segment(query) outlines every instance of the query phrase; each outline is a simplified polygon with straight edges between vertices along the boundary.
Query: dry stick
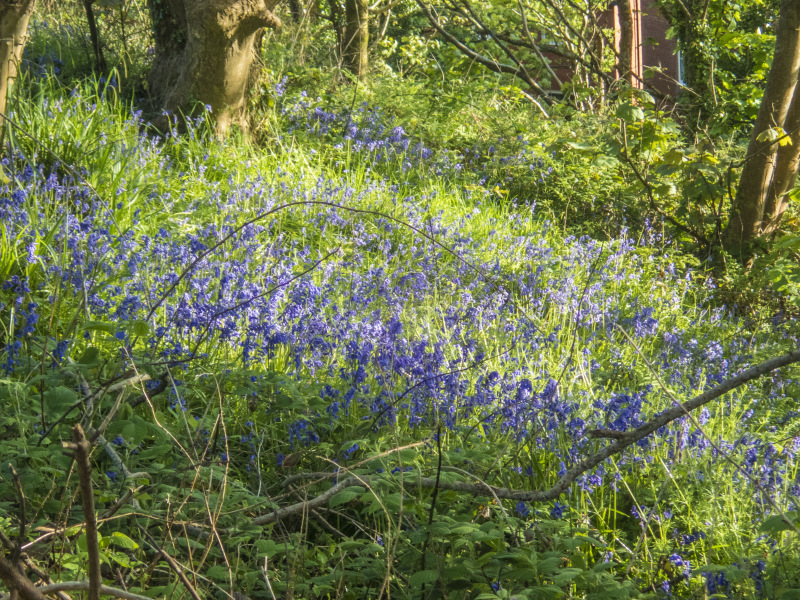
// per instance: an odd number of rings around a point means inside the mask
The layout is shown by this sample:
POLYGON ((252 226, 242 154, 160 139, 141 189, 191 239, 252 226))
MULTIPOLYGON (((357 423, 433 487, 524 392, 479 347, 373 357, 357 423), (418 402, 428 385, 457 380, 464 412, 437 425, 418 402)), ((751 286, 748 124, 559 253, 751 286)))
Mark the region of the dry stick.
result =
POLYGON ((277 600, 272 588, 268 575, 268 558, 266 555, 264 558, 264 563, 263 572, 265 581, 271 596, 273 600, 277 600))
POLYGON ((794 523, 786 516, 784 512, 772 498, 770 494, 763 488, 757 480, 748 473, 708 436, 705 432, 702 426, 690 412, 684 408, 684 404, 668 389, 659 376, 650 362, 629 334, 617 325, 618 328, 641 357, 661 388, 668 397, 684 411, 687 417, 691 420, 693 424, 714 449, 719 454, 737 470, 748 479, 751 483, 767 500, 770 505, 779 515, 782 519, 796 534, 800 535, 800 531, 794 523))
MULTIPOLYGON (((567 490, 577 477, 663 427, 732 390, 779 368, 800 362, 800 350, 767 360, 748 369, 686 402, 666 410, 638 428, 628 432, 608 430, 595 430, 595 437, 610 437, 617 438, 612 443, 569 468, 558 482, 547 490, 531 491, 491 486, 485 483, 475 484, 464 482, 438 482, 439 489, 464 492, 479 496, 528 502, 543 502, 555 499, 567 490)), ((264 525, 325 504, 335 494, 348 487, 382 481, 399 479, 383 475, 350 477, 338 483, 311 500, 281 508, 252 520, 253 525, 264 525)), ((435 479, 424 477, 410 478, 402 477, 402 484, 410 487, 433 488, 438 485, 435 479)), ((328 477, 328 473, 308 473, 307 477, 328 477)))
POLYGON ((178 562, 162 549, 158 545, 154 538, 143 527, 139 526, 140 531, 149 539, 148 544, 166 561, 169 566, 176 574, 195 600, 202 600, 202 598, 189 580, 178 562))
MULTIPOLYGON (((17 562, 22 564, 33 572, 43 581, 47 583, 53 583, 49 575, 44 571, 26 554, 21 552, 21 546, 20 551, 19 558, 17 562)), ((0 543, 8 550, 14 552, 18 550, 17 546, 0 529, 0 543)), ((67 595, 60 591, 58 594, 62 600, 71 600, 67 595)))
POLYGON ((86 438, 80 424, 76 424, 72 429, 73 442, 62 442, 64 449, 73 451, 73 456, 78 468, 81 493, 83 501, 82 506, 86 522, 85 529, 87 545, 89 579, 88 588, 88 600, 99 600, 102 581, 100 566, 100 560, 97 524, 94 511, 93 492, 91 480, 91 468, 89 457, 92 445, 86 438))
POLYGON ((13 481, 18 493, 20 508, 20 525, 17 544, 16 544, 12 554, 12 562, 17 563, 20 558, 21 548, 24 542, 27 517, 26 519, 26 500, 19 476, 13 464, 9 463, 8 466, 11 472, 13 481))

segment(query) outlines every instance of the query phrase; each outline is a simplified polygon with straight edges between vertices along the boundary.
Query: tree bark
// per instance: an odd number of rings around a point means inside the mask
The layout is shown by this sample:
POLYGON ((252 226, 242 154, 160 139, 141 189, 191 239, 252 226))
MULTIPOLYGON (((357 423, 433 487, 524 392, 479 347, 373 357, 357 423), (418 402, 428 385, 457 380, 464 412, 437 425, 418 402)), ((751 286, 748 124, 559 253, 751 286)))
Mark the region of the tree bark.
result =
MULTIPOLYGON (((271 12, 278 0, 149 0, 149 5, 156 47, 156 54, 149 81, 151 91, 165 110, 171 113, 189 114, 199 104, 207 106, 216 122, 216 134, 222 138, 234 123, 246 129, 245 111, 247 90, 261 32, 266 27, 280 28, 280 20, 271 12)), ((162 128, 168 125, 165 118, 155 123, 162 128)))
POLYGON ((368 5, 367 0, 345 0, 345 31, 343 39, 342 56, 345 68, 358 78, 364 77, 368 67, 368 46, 369 42, 368 29, 368 5))
POLYGON ((761 235, 771 235, 775 233, 789 204, 789 199, 787 195, 794 187, 797 177, 800 164, 800 86, 796 86, 790 110, 787 116, 784 128, 790 135, 791 144, 782 145, 778 149, 775 164, 775 169, 772 180, 772 185, 769 186, 761 228, 761 235))
POLYGON ((294 22, 298 24, 301 23, 304 17, 304 10, 303 5, 300 0, 289 0, 289 6, 291 15, 294 22))
POLYGON ((89 28, 90 39, 95 57, 97 69, 100 73, 105 73, 107 69, 107 65, 105 59, 94 13, 93 6, 95 0, 83 0, 83 4, 87 19, 88 28, 89 28))
MULTIPOLYGON (((17 75, 26 39, 29 20, 34 8, 35 0, 0 0, 0 114, 5 115, 7 108, 7 102, 14 81, 17 75)), ((5 128, 5 119, 0 118, 0 141, 2 141, 5 128)))
MULTIPOLYGON (((762 233, 762 222, 765 217, 765 209, 771 188, 775 183, 776 167, 779 144, 761 135, 772 128, 780 127, 786 129, 788 116, 792 100, 795 95, 800 67, 800 0, 782 0, 776 34, 776 48, 766 87, 749 143, 746 157, 724 238, 726 245, 734 252, 746 251, 746 246, 762 233)), ((786 180, 786 174, 780 174, 781 179, 786 180)))
POLYGON ((619 20, 618 46, 618 63, 617 68, 618 74, 618 78, 627 82, 632 86, 635 86, 637 82, 634 75, 633 70, 635 63, 635 52, 634 25, 633 0, 620 0, 617 4, 619 20))

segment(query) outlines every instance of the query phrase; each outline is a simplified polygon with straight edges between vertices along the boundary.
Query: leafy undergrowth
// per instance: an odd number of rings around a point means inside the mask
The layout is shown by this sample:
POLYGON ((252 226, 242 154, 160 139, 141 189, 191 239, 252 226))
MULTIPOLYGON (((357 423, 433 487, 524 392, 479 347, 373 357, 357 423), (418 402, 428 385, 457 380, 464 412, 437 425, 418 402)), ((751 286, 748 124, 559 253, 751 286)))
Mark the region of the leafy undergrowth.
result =
POLYGON ((0 267, 2 406, 0 524, 10 539, 19 534, 21 512, 8 462, 17 469, 26 499, 26 552, 56 580, 85 579, 87 560, 76 474, 62 447, 75 423, 100 430, 92 480, 99 514, 104 579, 148 597, 187 597, 187 587, 157 554, 161 547, 181 564, 190 584, 208 597, 315 598, 774 597, 798 592, 797 542, 775 510, 797 519, 797 368, 785 368, 709 403, 693 419, 681 418, 581 475, 554 499, 537 503, 498 499, 480 483, 526 491, 550 489, 572 467, 610 442, 588 435, 593 429, 628 431, 752 365, 797 347, 795 324, 778 316, 744 318, 715 299, 715 286, 694 260, 672 251, 657 231, 605 241, 567 236, 535 211, 535 186, 525 207, 498 202, 491 177, 518 169, 546 188, 552 157, 536 141, 521 139, 514 155, 434 153, 367 105, 347 114, 301 98, 285 102, 275 121, 286 137, 280 154, 263 154, 242 144, 214 142, 202 117, 162 139, 141 134, 142 121, 102 85, 65 92, 43 79, 30 85, 13 106, 16 123, 35 137, 11 130, 0 207, 3 240, 0 267), (312 499, 353 478, 319 503, 312 499))

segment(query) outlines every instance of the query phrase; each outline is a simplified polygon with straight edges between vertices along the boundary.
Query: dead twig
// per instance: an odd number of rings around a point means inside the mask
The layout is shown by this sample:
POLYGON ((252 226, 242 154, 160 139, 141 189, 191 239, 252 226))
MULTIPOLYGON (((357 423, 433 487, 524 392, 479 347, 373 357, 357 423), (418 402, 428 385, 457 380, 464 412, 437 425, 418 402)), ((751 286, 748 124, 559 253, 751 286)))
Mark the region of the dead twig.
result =
POLYGON ((102 578, 100 568, 100 557, 98 541, 98 532, 96 519, 94 511, 94 502, 91 478, 91 467, 89 456, 92 445, 85 437, 83 429, 80 424, 76 424, 72 429, 73 442, 63 442, 63 447, 67 450, 71 451, 78 468, 80 488, 83 502, 82 506, 85 519, 85 529, 87 545, 89 579, 88 588, 88 600, 99 600, 102 583, 102 578))

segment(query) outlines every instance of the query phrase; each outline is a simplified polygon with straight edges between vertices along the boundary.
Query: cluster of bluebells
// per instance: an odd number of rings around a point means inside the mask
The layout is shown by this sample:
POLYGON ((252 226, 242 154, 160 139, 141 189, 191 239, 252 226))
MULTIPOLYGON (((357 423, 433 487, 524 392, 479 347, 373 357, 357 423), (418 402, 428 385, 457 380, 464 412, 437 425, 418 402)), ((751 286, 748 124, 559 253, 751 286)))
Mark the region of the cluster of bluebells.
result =
MULTIPOLYGON (((0 192, 3 233, 27 249, 29 263, 41 269, 41 289, 84 298, 90 319, 112 323, 147 321, 150 334, 140 338, 120 329, 118 344, 153 362, 172 364, 177 372, 212 350, 255 371, 279 371, 301 387, 314 390, 326 407, 317 411, 274 411, 269 415, 284 424, 290 449, 317 444, 343 423, 370 421, 373 427, 429 428, 440 424, 454 432, 475 432, 475 437, 507 436, 542 451, 561 476, 596 446, 584 433, 597 427, 629 432, 668 406, 660 393, 645 384, 628 390, 609 376, 630 368, 630 346, 616 328, 629 331, 673 385, 687 393, 709 387, 752 362, 753 345, 741 337, 726 343, 695 339, 674 323, 683 321, 680 307, 693 281, 664 261, 661 281, 643 290, 642 274, 660 260, 627 237, 604 244, 583 236, 555 241, 547 223, 526 222, 519 229, 495 218, 491 234, 473 238, 470 223, 481 210, 458 217, 427 213, 425 198, 404 195, 396 184, 374 177, 355 190, 345 180, 320 176, 314 181, 279 170, 266 175, 232 174, 225 184, 206 176, 207 157, 197 158, 180 182, 185 187, 147 195, 151 206, 194 217, 189 221, 177 216, 157 227, 132 217, 132 227, 123 230, 114 226, 124 205, 101 202, 86 185, 54 171, 24 167, 0 192), (57 224, 51 243, 68 251, 60 263, 38 243, 57 224), (392 218, 352 213, 347 209, 367 207, 402 218, 410 228, 392 218), (583 388, 571 382, 590 377, 605 382, 583 388), (296 224, 294 232, 283 228, 277 215, 296 224), (348 249, 322 258, 339 244, 348 249), (39 207, 53 197, 48 213, 39 207), (369 205, 370 198, 384 199, 381 205, 369 205)), ((316 130, 347 125, 348 138, 380 160, 381 153, 413 151, 403 131, 379 123, 380 114, 367 108, 347 116, 312 111, 310 104, 297 110, 296 125, 316 130)), ((737 441, 716 444, 744 458, 748 469, 768 491, 796 490, 795 446, 788 444, 781 450, 742 435, 737 441)), ((8 373, 17 368, 20 339, 37 333, 37 293, 16 274, 2 284, 3 317, 14 312, 15 339, 5 341, 1 356, 8 373)), ((651 443, 665 445, 673 461, 703 455, 725 464, 694 424, 686 419, 661 431, 615 463, 624 469, 649 461, 651 443)), ((129 165, 148 168, 155 179, 174 174, 166 146, 144 137, 118 151, 129 165)), ((610 480, 615 471, 604 463, 577 482, 589 493, 610 480)), ((166 397, 173 409, 189 409, 182 385, 175 381, 166 397)), ((121 177, 117 196, 137 192, 121 177)), ((712 310, 710 320, 731 318, 722 308, 712 310)), ((241 441, 252 461, 253 445, 250 438, 241 441)), ((359 448, 351 444, 341 455, 346 460, 359 448)), ((552 514, 559 519, 566 507, 556 503, 552 514)), ((783 382, 775 382, 776 399, 783 393, 783 382)), ((711 417, 698 412, 700 426, 711 417)))
MULTIPOLYGON (((320 98, 312 101, 304 91, 294 102, 284 102, 280 112, 287 123, 287 134, 303 133, 331 143, 337 150, 348 146, 352 151, 369 155, 370 164, 399 161, 403 171, 420 168, 439 177, 445 176, 462 180, 466 179, 481 186, 509 183, 523 175, 526 181, 543 184, 554 171, 552 162, 556 155, 555 151, 546 154, 544 146, 535 148, 521 135, 508 141, 501 138, 486 147, 475 145, 455 152, 435 151, 420 141, 414 141, 402 126, 394 124, 380 108, 363 103, 353 110, 325 107, 320 98)), ((275 87, 281 86, 280 97, 285 90, 285 80, 275 87)))

